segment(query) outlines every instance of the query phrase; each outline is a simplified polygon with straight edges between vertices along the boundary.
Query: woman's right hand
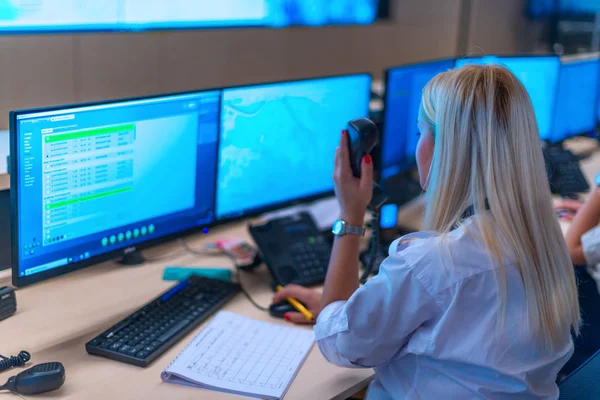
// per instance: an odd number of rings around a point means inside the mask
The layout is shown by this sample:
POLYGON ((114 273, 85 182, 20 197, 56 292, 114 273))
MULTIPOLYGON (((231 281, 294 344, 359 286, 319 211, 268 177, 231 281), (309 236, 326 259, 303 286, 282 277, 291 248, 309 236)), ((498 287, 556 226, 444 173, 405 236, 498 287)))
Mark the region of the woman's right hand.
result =
POLYGON ((568 220, 572 220, 576 214, 583 205, 583 203, 579 201, 575 200, 562 200, 555 205, 555 209, 558 217, 562 219, 568 220))
POLYGON ((313 315, 313 321, 308 321, 300 312, 289 312, 284 315, 284 318, 289 321, 294 323, 301 324, 315 323, 316 320, 321 310, 320 308, 321 304, 321 293, 317 291, 296 285, 291 284, 286 286, 280 291, 273 296, 272 303, 275 304, 285 301, 287 297, 292 297, 303 303, 306 307, 313 315))

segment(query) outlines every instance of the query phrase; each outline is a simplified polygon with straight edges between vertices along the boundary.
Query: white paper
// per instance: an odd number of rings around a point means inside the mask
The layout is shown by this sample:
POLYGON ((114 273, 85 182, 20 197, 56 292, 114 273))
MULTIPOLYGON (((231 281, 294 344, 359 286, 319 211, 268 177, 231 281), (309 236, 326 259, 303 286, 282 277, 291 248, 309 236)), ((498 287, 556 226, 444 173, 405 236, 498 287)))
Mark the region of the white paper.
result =
POLYGON ((294 206, 266 214, 265 219, 270 220, 276 218, 280 218, 304 212, 308 212, 315 222, 319 230, 330 230, 334 222, 339 218, 340 210, 339 203, 335 197, 329 197, 312 203, 294 206))
POLYGON ((283 397, 306 357, 314 344, 314 333, 309 330, 258 321, 229 312, 220 311, 212 320, 192 341, 185 349, 162 374, 163 381, 248 396, 258 396, 278 399, 283 397))

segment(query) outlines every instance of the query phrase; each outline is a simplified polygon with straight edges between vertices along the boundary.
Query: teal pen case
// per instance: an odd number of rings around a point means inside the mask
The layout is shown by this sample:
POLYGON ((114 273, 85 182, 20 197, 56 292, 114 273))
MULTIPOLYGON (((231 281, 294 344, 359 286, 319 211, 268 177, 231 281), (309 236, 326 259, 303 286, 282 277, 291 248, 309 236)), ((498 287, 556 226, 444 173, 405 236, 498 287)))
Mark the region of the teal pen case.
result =
POLYGON ((184 281, 193 275, 198 276, 230 282, 232 281, 232 272, 230 269, 220 268, 204 268, 182 267, 171 266, 165 268, 163 275, 163 280, 168 281, 184 281))

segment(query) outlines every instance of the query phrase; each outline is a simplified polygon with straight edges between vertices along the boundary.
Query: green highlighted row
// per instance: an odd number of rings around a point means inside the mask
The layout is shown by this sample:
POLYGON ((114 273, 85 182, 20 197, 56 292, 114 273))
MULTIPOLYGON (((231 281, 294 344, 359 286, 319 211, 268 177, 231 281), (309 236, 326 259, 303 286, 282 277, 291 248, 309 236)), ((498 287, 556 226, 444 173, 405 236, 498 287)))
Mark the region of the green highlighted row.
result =
POLYGON ((51 204, 46 205, 45 208, 49 210, 57 208, 82 202, 92 200, 109 196, 123 193, 131 191, 134 188, 130 187, 126 187, 128 188, 123 188, 105 192, 91 195, 79 198, 67 200, 51 204))
POLYGON ((69 140, 92 136, 102 135, 122 132, 134 130, 136 126, 133 124, 129 124, 125 125, 115 126, 110 127, 94 129, 90 129, 61 134, 60 135, 48 136, 44 139, 46 143, 50 143, 69 140))

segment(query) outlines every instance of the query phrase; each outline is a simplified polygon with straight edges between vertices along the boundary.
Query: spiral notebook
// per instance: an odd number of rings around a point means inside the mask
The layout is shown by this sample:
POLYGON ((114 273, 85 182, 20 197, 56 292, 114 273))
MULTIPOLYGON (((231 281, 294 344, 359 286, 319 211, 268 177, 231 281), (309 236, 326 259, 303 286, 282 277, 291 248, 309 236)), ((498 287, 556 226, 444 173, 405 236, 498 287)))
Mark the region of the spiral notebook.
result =
POLYGON ((163 381, 178 384, 246 396, 273 399, 282 399, 314 344, 314 334, 310 330, 259 321, 221 310, 210 322, 175 359, 161 375, 163 381))

